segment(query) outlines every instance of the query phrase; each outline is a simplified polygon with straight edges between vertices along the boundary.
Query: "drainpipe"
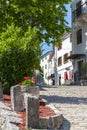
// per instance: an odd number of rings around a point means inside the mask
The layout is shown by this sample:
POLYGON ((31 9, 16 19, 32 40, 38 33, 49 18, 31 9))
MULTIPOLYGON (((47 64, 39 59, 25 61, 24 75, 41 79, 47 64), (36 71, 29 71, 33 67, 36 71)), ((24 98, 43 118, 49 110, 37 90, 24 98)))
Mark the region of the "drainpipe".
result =
POLYGON ((55 81, 55 85, 58 85, 58 81, 57 68, 57 47, 55 47, 55 52, 54 65, 54 71, 55 81))

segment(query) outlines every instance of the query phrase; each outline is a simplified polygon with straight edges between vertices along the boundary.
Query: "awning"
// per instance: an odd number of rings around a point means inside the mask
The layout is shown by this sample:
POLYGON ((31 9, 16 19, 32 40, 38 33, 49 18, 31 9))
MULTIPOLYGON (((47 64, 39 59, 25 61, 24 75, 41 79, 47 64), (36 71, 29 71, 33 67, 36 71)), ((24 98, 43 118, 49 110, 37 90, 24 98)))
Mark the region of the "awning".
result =
POLYGON ((69 59, 80 59, 85 57, 87 55, 83 54, 73 54, 67 57, 69 59))

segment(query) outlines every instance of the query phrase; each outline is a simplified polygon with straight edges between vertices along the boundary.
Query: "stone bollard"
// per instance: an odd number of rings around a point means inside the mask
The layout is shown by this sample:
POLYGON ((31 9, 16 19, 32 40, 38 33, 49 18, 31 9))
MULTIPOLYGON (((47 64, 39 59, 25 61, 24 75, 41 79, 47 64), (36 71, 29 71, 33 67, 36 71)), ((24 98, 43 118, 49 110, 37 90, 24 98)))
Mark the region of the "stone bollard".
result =
POLYGON ((35 96, 33 96, 29 94, 27 98, 26 111, 26 127, 27 129, 31 127, 32 128, 39 128, 39 98, 35 96))
POLYGON ((21 92, 21 87, 17 85, 16 86, 12 86, 11 89, 11 97, 12 109, 16 111, 24 111, 23 100, 23 96, 21 92))
POLYGON ((21 86, 21 90, 23 94, 26 93, 32 94, 33 95, 37 97, 39 97, 40 93, 40 91, 39 86, 32 86, 34 87, 30 86, 25 86, 27 87, 21 86))
POLYGON ((4 100, 3 99, 3 91, 1 81, 0 83, 0 101, 4 100))

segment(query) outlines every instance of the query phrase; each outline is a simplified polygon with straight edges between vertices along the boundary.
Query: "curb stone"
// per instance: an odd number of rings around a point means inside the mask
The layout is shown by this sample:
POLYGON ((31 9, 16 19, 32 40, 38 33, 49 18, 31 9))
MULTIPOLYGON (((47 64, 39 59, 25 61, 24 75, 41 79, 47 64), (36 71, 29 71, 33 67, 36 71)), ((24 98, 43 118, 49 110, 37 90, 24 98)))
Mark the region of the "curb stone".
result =
MULTIPOLYGON (((48 105, 45 105, 51 108, 55 113, 56 115, 48 117, 44 117, 40 118, 39 122, 40 128, 46 128, 45 129, 46 130, 48 128, 55 130, 58 130, 58 127, 59 129, 63 122, 63 117, 62 113, 55 108, 52 104, 48 105)), ((44 130, 44 129, 43 129, 43 130, 44 130)))

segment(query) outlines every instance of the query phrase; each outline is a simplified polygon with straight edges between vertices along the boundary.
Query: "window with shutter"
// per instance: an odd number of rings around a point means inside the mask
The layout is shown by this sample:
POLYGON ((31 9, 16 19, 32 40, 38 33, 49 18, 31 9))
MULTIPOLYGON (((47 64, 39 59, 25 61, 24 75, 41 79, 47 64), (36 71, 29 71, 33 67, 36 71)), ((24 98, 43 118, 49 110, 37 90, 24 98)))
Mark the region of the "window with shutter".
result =
POLYGON ((68 54, 67 52, 64 56, 64 64, 68 62, 68 54))
POLYGON ((62 64, 62 57, 59 57, 58 60, 58 66, 61 66, 62 64))
POLYGON ((77 44, 81 44, 82 42, 82 29, 79 29, 77 32, 77 44))

